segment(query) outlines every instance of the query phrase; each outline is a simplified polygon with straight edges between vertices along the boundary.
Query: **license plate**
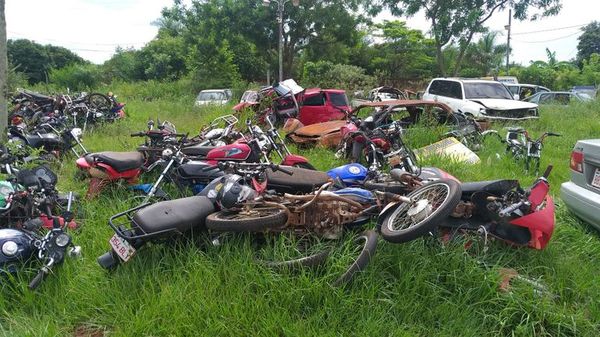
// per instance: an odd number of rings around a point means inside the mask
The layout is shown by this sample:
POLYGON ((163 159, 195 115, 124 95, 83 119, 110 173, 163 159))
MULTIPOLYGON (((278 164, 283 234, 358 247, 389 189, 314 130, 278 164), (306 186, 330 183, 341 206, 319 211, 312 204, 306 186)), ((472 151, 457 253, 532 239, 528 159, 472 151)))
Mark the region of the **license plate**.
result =
POLYGON ((125 240, 116 234, 109 240, 109 242, 113 249, 121 259, 124 262, 126 262, 135 254, 136 250, 125 240))
POLYGON ((599 188, 600 188, 600 169, 598 168, 596 168, 594 176, 592 182, 592 186, 599 188))

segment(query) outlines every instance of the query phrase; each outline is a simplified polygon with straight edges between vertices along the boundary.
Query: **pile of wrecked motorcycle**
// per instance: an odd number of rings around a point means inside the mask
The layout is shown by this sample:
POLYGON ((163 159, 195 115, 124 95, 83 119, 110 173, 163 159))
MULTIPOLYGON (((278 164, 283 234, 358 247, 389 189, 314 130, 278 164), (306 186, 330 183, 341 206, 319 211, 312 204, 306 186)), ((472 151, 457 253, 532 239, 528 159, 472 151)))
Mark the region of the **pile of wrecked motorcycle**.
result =
MULTIPOLYGON (((343 112, 338 120, 331 120, 330 116, 312 117, 310 125, 289 107, 296 104, 293 93, 272 87, 261 94, 269 97, 269 103, 246 107, 255 117, 241 122, 239 114, 222 116, 202 128, 198 135, 178 133, 175 125, 167 121, 149 120, 144 131, 130 135, 144 140, 134 151, 83 153, 76 161, 77 168, 90 180, 86 199, 96 198, 108 187, 117 188, 124 181, 142 195, 136 206, 109 218, 108 225, 114 230, 107 252, 97 258, 100 267, 111 270, 128 261, 147 244, 164 242, 170 238, 200 233, 217 245, 230 233, 249 233, 258 239, 291 236, 302 242, 288 258, 275 259, 271 258, 257 259, 261 264, 275 268, 289 268, 321 265, 329 257, 328 249, 310 245, 322 241, 334 242, 348 232, 355 233, 357 252, 345 271, 331 284, 342 285, 365 268, 375 253, 379 236, 391 243, 407 242, 423 237, 439 237, 442 241, 472 233, 486 241, 497 239, 510 245, 542 249, 548 244, 554 229, 554 206, 547 181, 551 166, 529 187, 521 187, 516 180, 461 182, 440 168, 420 166, 416 155, 404 140, 408 131, 425 113, 441 124, 451 126, 448 135, 474 150, 481 146, 487 136, 500 138, 497 132, 468 116, 452 112, 442 103, 411 100, 397 100, 362 104, 353 110, 343 112), (286 145, 286 140, 295 142, 299 148, 320 144, 332 148, 331 156, 349 162, 325 172, 315 170, 306 158, 292 153, 286 145), (139 185, 140 177, 155 176, 153 183, 139 185), (281 126, 288 132, 286 138, 280 135, 281 126), (360 119, 366 109, 369 116, 360 119), (398 119, 399 112, 407 116, 398 119)), ((64 228, 74 219, 71 205, 74 197, 70 194, 54 202, 62 211, 61 216, 40 202, 38 216, 26 216, 3 224, 3 231, 16 231, 25 235, 0 234, 3 256, 2 269, 15 272, 14 262, 24 258, 6 259, 7 254, 18 255, 30 241, 40 250, 61 251, 38 256, 46 261, 38 278, 43 278, 53 264, 61 262, 68 247, 77 252, 64 228)), ((25 190, 29 193, 50 193, 57 177, 50 172, 20 170, 12 186, 24 186, 11 192, 6 200, 14 201, 25 190)), ((517 157, 534 142, 524 129, 511 128, 504 140, 509 152, 517 157)), ((539 167, 539 162, 526 162, 535 170, 539 167)), ((529 151, 523 158, 535 158, 529 151)))

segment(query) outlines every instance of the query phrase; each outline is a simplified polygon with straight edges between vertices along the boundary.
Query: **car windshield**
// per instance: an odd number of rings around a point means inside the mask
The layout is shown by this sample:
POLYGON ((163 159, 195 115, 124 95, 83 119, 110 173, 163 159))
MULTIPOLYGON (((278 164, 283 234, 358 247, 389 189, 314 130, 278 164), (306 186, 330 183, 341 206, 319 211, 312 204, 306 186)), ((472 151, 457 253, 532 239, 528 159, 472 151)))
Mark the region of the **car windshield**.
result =
POLYGON ((225 94, 222 92, 200 92, 197 98, 197 101, 216 101, 225 100, 225 94))
POLYGON ((476 83, 464 83, 464 87, 465 95, 467 99, 480 99, 484 98, 499 99, 508 99, 512 100, 513 98, 509 91, 507 90, 505 86, 500 83, 487 83, 480 82, 476 83))
POLYGON ((349 106, 345 93, 330 93, 329 96, 330 99, 332 104, 335 106, 349 106))

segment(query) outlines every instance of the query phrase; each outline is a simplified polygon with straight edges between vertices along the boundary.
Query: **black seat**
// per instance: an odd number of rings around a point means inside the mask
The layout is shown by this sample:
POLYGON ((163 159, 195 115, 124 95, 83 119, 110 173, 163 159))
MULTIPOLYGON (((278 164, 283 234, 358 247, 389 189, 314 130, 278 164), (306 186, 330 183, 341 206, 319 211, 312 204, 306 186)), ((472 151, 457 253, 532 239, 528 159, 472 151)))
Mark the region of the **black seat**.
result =
POLYGON ((207 183, 218 177, 223 176, 224 172, 210 164, 200 161, 190 161, 181 165, 177 168, 179 175, 184 179, 191 179, 200 182, 205 182, 207 183), (210 167, 215 167, 211 170, 206 171, 204 170, 210 167))
POLYGON ((462 183, 461 186, 463 198, 470 198, 470 196, 479 191, 491 194, 496 196, 500 196, 513 189, 519 186, 518 180, 499 179, 501 180, 480 181, 478 182, 472 182, 462 183))
POLYGON ((181 150, 185 155, 199 157, 205 157, 208 153, 210 151, 216 147, 212 146, 202 146, 198 144, 197 145, 193 145, 185 147, 181 150))
POLYGON ((136 151, 134 152, 104 152, 94 153, 86 155, 86 160, 91 163, 98 162, 106 164, 110 166, 118 172, 122 172, 138 168, 142 166, 144 162, 144 158, 142 153, 136 151))
POLYGON ((303 193, 309 193, 318 188, 329 181, 330 177, 324 172, 294 167, 282 166, 287 170, 293 172, 293 175, 288 175, 280 171, 273 172, 270 168, 267 172, 268 184, 267 188, 272 189, 280 193, 290 193, 294 194, 303 193))
POLYGON ((207 216, 215 211, 214 206, 210 200, 204 196, 193 196, 185 198, 165 201, 156 203, 143 208, 136 212, 132 219, 134 227, 136 226, 144 232, 138 234, 151 234, 165 231, 176 230, 182 233, 197 227, 203 228, 205 224, 205 220, 207 216))

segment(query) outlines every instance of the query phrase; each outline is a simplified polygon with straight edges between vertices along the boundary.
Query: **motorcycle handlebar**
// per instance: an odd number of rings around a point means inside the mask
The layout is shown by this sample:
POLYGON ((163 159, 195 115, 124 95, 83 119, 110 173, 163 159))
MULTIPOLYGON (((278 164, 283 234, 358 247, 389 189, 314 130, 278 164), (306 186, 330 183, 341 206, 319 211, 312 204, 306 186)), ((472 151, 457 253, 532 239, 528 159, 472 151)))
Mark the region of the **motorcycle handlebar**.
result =
POLYGON ((42 268, 37 274, 31 281, 28 286, 29 289, 31 290, 35 290, 41 283, 44 279, 46 273, 45 272, 42 268))
POLYGON ((558 137, 563 136, 561 134, 552 132, 548 132, 547 135, 550 136, 556 136, 558 137))
POLYGON ((543 175, 544 178, 547 179, 551 172, 553 168, 553 165, 548 165, 543 175))
POLYGON ((146 133, 144 132, 136 132, 138 133, 133 133, 129 135, 132 137, 139 137, 146 136, 146 133))
POLYGON ((282 167, 278 165, 274 165, 274 163, 271 167, 272 170, 275 171, 280 171, 288 175, 293 175, 293 172, 282 167))

